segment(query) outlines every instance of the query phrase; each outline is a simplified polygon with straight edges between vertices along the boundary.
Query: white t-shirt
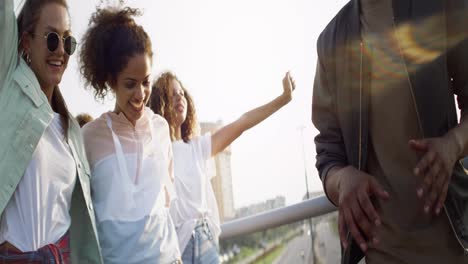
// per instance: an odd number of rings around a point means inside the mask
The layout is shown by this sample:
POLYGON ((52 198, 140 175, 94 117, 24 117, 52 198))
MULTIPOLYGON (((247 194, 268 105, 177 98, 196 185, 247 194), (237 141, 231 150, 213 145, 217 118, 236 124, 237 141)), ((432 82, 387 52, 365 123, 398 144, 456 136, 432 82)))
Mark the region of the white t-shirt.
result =
POLYGON ((189 241, 198 219, 206 217, 209 223, 210 229, 217 242, 220 233, 219 214, 213 190, 210 182, 211 177, 207 176, 207 165, 208 161, 211 157, 211 134, 207 134, 201 137, 197 137, 186 143, 181 140, 173 142, 174 168, 174 176, 175 180, 174 184, 178 199, 175 200, 170 209, 172 217, 176 226, 176 230, 179 238, 179 246, 182 251, 184 250, 189 241))
POLYGON ((76 180, 76 167, 75 162, 65 138, 60 115, 55 113, 54 117, 39 141, 31 160, 14 194, 3 213, 0 228, 0 244, 6 241, 22 251, 35 251, 48 244, 55 243, 68 231, 71 221, 69 211, 71 204, 71 198, 76 180))
POLYGON ((166 201, 164 187, 168 188, 171 198, 175 197, 172 183, 170 179, 172 155, 168 124, 162 117, 153 113, 149 108, 145 108, 144 116, 139 119, 134 127, 126 118, 123 113, 117 114, 110 112, 87 124, 83 129, 83 134, 87 156, 91 166, 91 192, 97 220, 97 226, 105 264, 124 263, 171 263, 180 257, 175 228, 165 205, 166 201))

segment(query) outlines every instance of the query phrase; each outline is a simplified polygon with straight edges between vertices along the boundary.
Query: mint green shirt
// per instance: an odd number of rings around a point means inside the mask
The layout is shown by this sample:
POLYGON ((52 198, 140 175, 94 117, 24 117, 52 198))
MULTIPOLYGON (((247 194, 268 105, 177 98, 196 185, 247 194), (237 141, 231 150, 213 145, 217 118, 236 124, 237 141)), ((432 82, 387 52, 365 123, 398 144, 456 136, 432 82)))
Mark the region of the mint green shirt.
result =
MULTIPOLYGON (((53 111, 45 95, 42 91, 35 75, 26 63, 19 56, 17 51, 18 41, 17 23, 15 18, 13 0, 0 0, 0 122, 1 126, 0 143, 0 212, 3 213, 18 184, 22 178, 37 145, 41 137, 53 118, 53 111)), ((70 212, 71 220, 70 235, 71 258, 73 263, 85 264, 90 263, 102 263, 102 259, 97 236, 94 214, 90 192, 90 170, 86 158, 79 126, 75 120, 69 120, 68 143, 76 165, 77 180, 72 196, 70 212)))

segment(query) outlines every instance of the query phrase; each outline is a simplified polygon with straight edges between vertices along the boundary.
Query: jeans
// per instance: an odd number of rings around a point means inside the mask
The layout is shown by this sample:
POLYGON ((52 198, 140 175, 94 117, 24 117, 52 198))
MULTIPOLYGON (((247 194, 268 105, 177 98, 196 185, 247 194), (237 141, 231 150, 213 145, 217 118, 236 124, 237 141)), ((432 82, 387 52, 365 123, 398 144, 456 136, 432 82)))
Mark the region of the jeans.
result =
POLYGON ((197 224, 192 233, 191 238, 183 252, 182 256, 182 260, 184 264, 220 264, 217 244, 213 237, 208 225, 206 219, 199 219, 197 224))

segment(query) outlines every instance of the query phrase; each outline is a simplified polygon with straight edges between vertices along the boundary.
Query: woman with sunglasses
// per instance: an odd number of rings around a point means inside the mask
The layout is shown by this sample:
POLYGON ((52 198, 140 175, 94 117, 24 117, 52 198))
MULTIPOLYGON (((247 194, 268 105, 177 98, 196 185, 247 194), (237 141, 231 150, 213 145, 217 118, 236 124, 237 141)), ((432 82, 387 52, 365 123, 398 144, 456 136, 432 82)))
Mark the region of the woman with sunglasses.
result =
POLYGON ((95 218, 90 197, 89 170, 78 125, 69 112, 60 91, 59 86, 70 56, 75 51, 76 41, 71 35, 69 14, 66 0, 27 0, 17 19, 15 19, 13 0, 1 0, 0 5, 0 115, 0 122, 2 126, 0 156, 0 263, 51 263, 55 264, 70 263, 102 263, 95 227, 95 218))
POLYGON ((133 18, 139 11, 129 8, 104 8, 96 11, 91 17, 90 27, 84 35, 82 47, 80 51, 81 71, 86 81, 94 90, 96 99, 104 99, 108 93, 114 94, 116 100, 114 109, 103 114, 83 127, 83 133, 86 151, 91 167, 91 185, 99 235, 105 264, 136 264, 159 263, 163 264, 180 263, 180 256, 175 229, 167 208, 173 196, 172 175, 172 152, 168 124, 163 118, 145 107, 151 93, 152 45, 149 37, 142 27, 136 24, 133 18))
POLYGON ((209 177, 206 172, 206 161, 225 149, 245 131, 257 125, 292 100, 292 92, 295 88, 294 81, 288 72, 283 79, 283 89, 282 94, 273 100, 244 114, 237 120, 221 128, 213 134, 201 136, 196 135, 197 122, 193 100, 186 89, 175 75, 169 72, 164 72, 157 80, 153 86, 153 91, 150 101, 151 109, 157 114, 163 115, 169 124, 173 143, 174 159, 175 190, 178 197, 171 207, 171 214, 175 223, 179 241, 179 248, 183 250, 182 257, 183 263, 188 264, 200 263, 207 264, 219 263, 218 246, 218 237, 220 232, 218 211, 214 194, 209 177))

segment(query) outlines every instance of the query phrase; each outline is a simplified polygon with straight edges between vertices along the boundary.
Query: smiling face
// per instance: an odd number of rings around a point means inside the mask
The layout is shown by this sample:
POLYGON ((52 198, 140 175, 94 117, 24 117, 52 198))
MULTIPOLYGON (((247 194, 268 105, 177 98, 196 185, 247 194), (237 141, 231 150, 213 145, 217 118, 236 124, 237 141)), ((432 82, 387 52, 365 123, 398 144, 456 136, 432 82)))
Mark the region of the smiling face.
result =
POLYGON ((151 92, 150 74, 151 72, 151 59, 149 55, 145 54, 139 54, 130 58, 127 65, 122 72, 117 75, 117 79, 111 86, 116 96, 116 103, 114 113, 123 113, 130 122, 135 126, 137 120, 143 116, 145 106, 149 99, 151 92))
POLYGON ((186 119, 187 115, 187 102, 184 91, 180 84, 176 79, 172 79, 168 88, 172 90, 173 109, 172 109, 174 116, 175 120, 174 121, 177 128, 178 128, 183 124, 186 119))
POLYGON ((23 42, 24 51, 29 55, 31 68, 37 77, 40 84, 43 89, 49 89, 58 85, 61 81, 64 72, 68 64, 69 56, 65 53, 64 48, 63 41, 60 40, 57 48, 53 51, 48 51, 46 35, 51 32, 56 32, 59 36, 64 37, 71 35, 69 15, 65 6, 55 3, 51 3, 43 6, 37 23, 32 32, 25 32, 23 36, 23 42))

